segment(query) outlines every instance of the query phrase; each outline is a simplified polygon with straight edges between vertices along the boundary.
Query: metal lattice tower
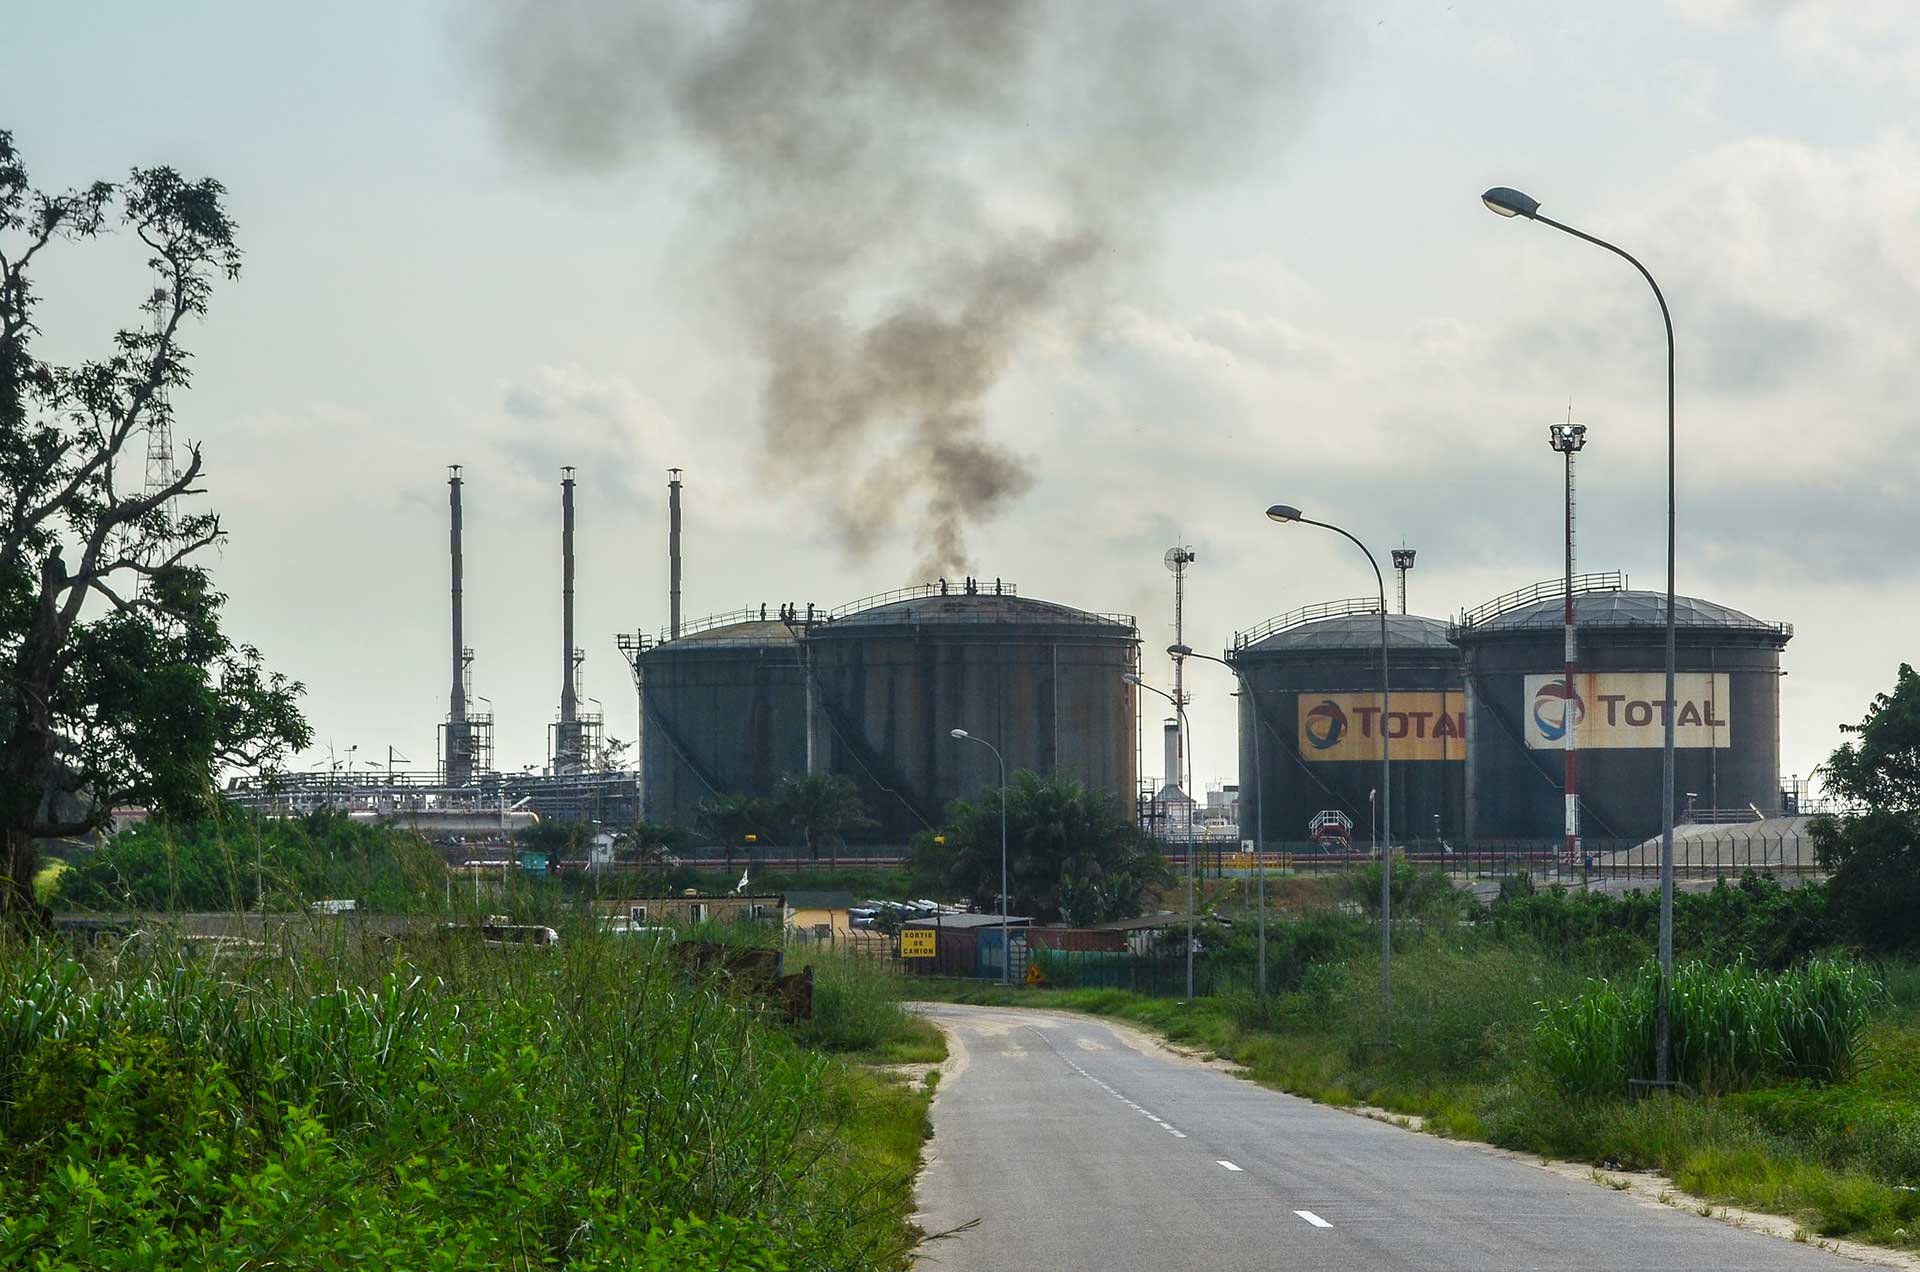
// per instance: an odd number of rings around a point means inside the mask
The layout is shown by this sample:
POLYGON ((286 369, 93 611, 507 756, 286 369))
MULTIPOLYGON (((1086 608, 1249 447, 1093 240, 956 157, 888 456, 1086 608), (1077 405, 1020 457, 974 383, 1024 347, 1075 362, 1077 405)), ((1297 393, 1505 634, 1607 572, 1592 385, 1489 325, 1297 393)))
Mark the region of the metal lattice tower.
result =
POLYGON ((1399 610, 1402 615, 1408 614, 1407 585, 1407 576, 1414 564, 1417 551, 1405 545, 1404 541, 1400 548, 1391 550, 1393 566, 1398 575, 1398 594, 1399 610))
MULTIPOLYGON (((147 410, 147 448, 141 493, 143 499, 156 498, 178 478, 166 389, 164 383, 155 388, 147 410)), ((151 562, 156 552, 155 544, 145 542, 142 530, 137 525, 125 524, 119 532, 123 553, 146 564, 151 562)), ((165 309, 169 294, 165 288, 157 287, 150 293, 149 306, 152 310, 154 334, 157 340, 164 331, 165 309)), ((174 501, 169 499, 155 511, 171 522, 174 501)), ((144 593, 147 582, 146 575, 140 575, 135 582, 135 594, 144 593)))
POLYGON ((1577 732, 1581 711, 1576 678, 1578 660, 1574 580, 1576 536, 1575 457, 1585 444, 1586 425, 1572 422, 1570 402, 1567 423, 1548 426, 1551 449, 1564 456, 1565 474, 1564 554, 1565 558, 1564 623, 1564 696, 1562 708, 1562 740, 1564 757, 1565 851, 1569 867, 1580 862, 1580 818, 1577 732))
MULTIPOLYGON (((147 432, 148 438, 143 495, 149 499, 165 490, 177 479, 170 416, 167 410, 166 390, 163 384, 155 390, 149 410, 147 432)), ((156 338, 163 332, 164 310, 168 295, 164 288, 157 288, 150 297, 154 312, 154 324, 156 338)))

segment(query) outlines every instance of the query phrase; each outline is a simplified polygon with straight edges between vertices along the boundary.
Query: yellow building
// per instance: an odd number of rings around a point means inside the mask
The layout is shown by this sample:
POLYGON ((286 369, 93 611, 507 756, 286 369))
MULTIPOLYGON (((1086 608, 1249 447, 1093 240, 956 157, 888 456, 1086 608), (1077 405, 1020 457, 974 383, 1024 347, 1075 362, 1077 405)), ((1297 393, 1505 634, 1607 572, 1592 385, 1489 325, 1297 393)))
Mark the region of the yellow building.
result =
POLYGON ((850 911, 853 904, 852 894, 845 892, 819 891, 791 891, 785 896, 785 928, 790 938, 804 940, 818 940, 840 943, 847 941, 852 933, 850 911))

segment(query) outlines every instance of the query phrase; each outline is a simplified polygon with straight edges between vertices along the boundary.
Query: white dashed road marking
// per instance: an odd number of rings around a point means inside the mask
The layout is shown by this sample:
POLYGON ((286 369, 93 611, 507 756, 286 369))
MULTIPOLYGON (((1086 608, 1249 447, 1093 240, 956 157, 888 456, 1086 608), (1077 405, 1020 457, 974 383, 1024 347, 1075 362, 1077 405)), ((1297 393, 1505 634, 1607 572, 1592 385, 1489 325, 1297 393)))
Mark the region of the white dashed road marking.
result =
POLYGON ((1314 1227, 1321 1228, 1331 1228, 1331 1224, 1313 1212, 1306 1210, 1297 1210, 1293 1213, 1305 1220, 1314 1227))
MULTIPOLYGON (((1186 1138, 1185 1134, 1136 1102, 1126 1097, 1108 1084, 1094 1076, 1077 1063, 1062 1055, 1061 1059, 1075 1072, 1132 1110, 1139 1113, 1177 1138, 1186 1138)), ((1088 1050, 1105 1050, 1096 1044, 1088 1050)), ((1239 1170, 1238 1166, 1228 1166, 1233 1170, 1239 1170)))
POLYGON ((1230 1161, 1222 1159, 1217 1159, 1217 1164, 1231 1172, 1241 1172, 1243 1169, 1230 1161))

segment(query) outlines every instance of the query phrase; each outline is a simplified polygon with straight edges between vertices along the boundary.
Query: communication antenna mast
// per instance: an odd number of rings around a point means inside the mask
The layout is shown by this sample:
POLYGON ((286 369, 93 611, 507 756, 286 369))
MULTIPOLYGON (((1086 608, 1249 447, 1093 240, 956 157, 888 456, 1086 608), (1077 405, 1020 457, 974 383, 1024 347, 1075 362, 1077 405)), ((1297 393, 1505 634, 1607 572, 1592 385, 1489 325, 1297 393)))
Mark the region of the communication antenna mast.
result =
MULTIPOLYGON (((1167 549, 1162 561, 1174 577, 1174 645, 1185 647, 1184 626, 1184 579, 1187 566, 1195 561, 1196 557, 1191 545, 1180 545, 1167 549)), ((1185 740, 1179 724, 1179 711, 1175 712, 1174 730, 1178 745, 1174 750, 1175 771, 1166 775, 1165 784, 1180 789, 1179 764, 1184 750, 1185 740)), ((1173 699, 1178 704, 1183 707, 1189 700, 1183 689, 1183 658, 1176 655, 1173 661, 1173 699)))
POLYGON ((1416 551, 1406 546, 1403 539, 1403 544, 1400 548, 1391 550, 1393 565, 1398 574, 1398 595, 1400 613, 1405 616, 1408 612, 1407 589, 1407 575, 1414 566, 1416 551))
MULTIPOLYGON (((156 498, 177 480, 178 472, 175 463, 170 414, 165 386, 163 382, 154 389, 147 411, 147 450, 142 495, 146 499, 156 498)), ((149 306, 152 312, 154 334, 157 340, 164 331, 166 306, 170 293, 163 287, 157 287, 150 293, 149 306)), ((126 531, 132 548, 148 563, 155 557, 156 546, 150 542, 142 544, 140 531, 129 525, 126 531)), ((170 499, 156 511, 171 523, 174 501, 170 499)), ((146 576, 140 575, 135 592, 145 591, 146 576)))

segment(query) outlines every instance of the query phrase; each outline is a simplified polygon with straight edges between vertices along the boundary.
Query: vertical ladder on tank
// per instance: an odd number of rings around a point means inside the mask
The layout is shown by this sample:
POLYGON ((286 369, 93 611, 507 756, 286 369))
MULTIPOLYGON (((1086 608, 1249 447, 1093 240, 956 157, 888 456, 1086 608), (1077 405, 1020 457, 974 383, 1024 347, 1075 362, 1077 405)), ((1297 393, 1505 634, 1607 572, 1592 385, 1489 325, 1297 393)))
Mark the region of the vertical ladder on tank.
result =
MULTIPOLYGON (((1143 740, 1144 714, 1138 710, 1139 690, 1133 687, 1132 696, 1136 710, 1135 753, 1136 803, 1135 816, 1136 824, 1143 829, 1151 829, 1148 825, 1153 792, 1143 772, 1143 740)), ((1130 672, 1136 676, 1141 673, 1140 646, 1136 640, 1129 654, 1130 672)))

